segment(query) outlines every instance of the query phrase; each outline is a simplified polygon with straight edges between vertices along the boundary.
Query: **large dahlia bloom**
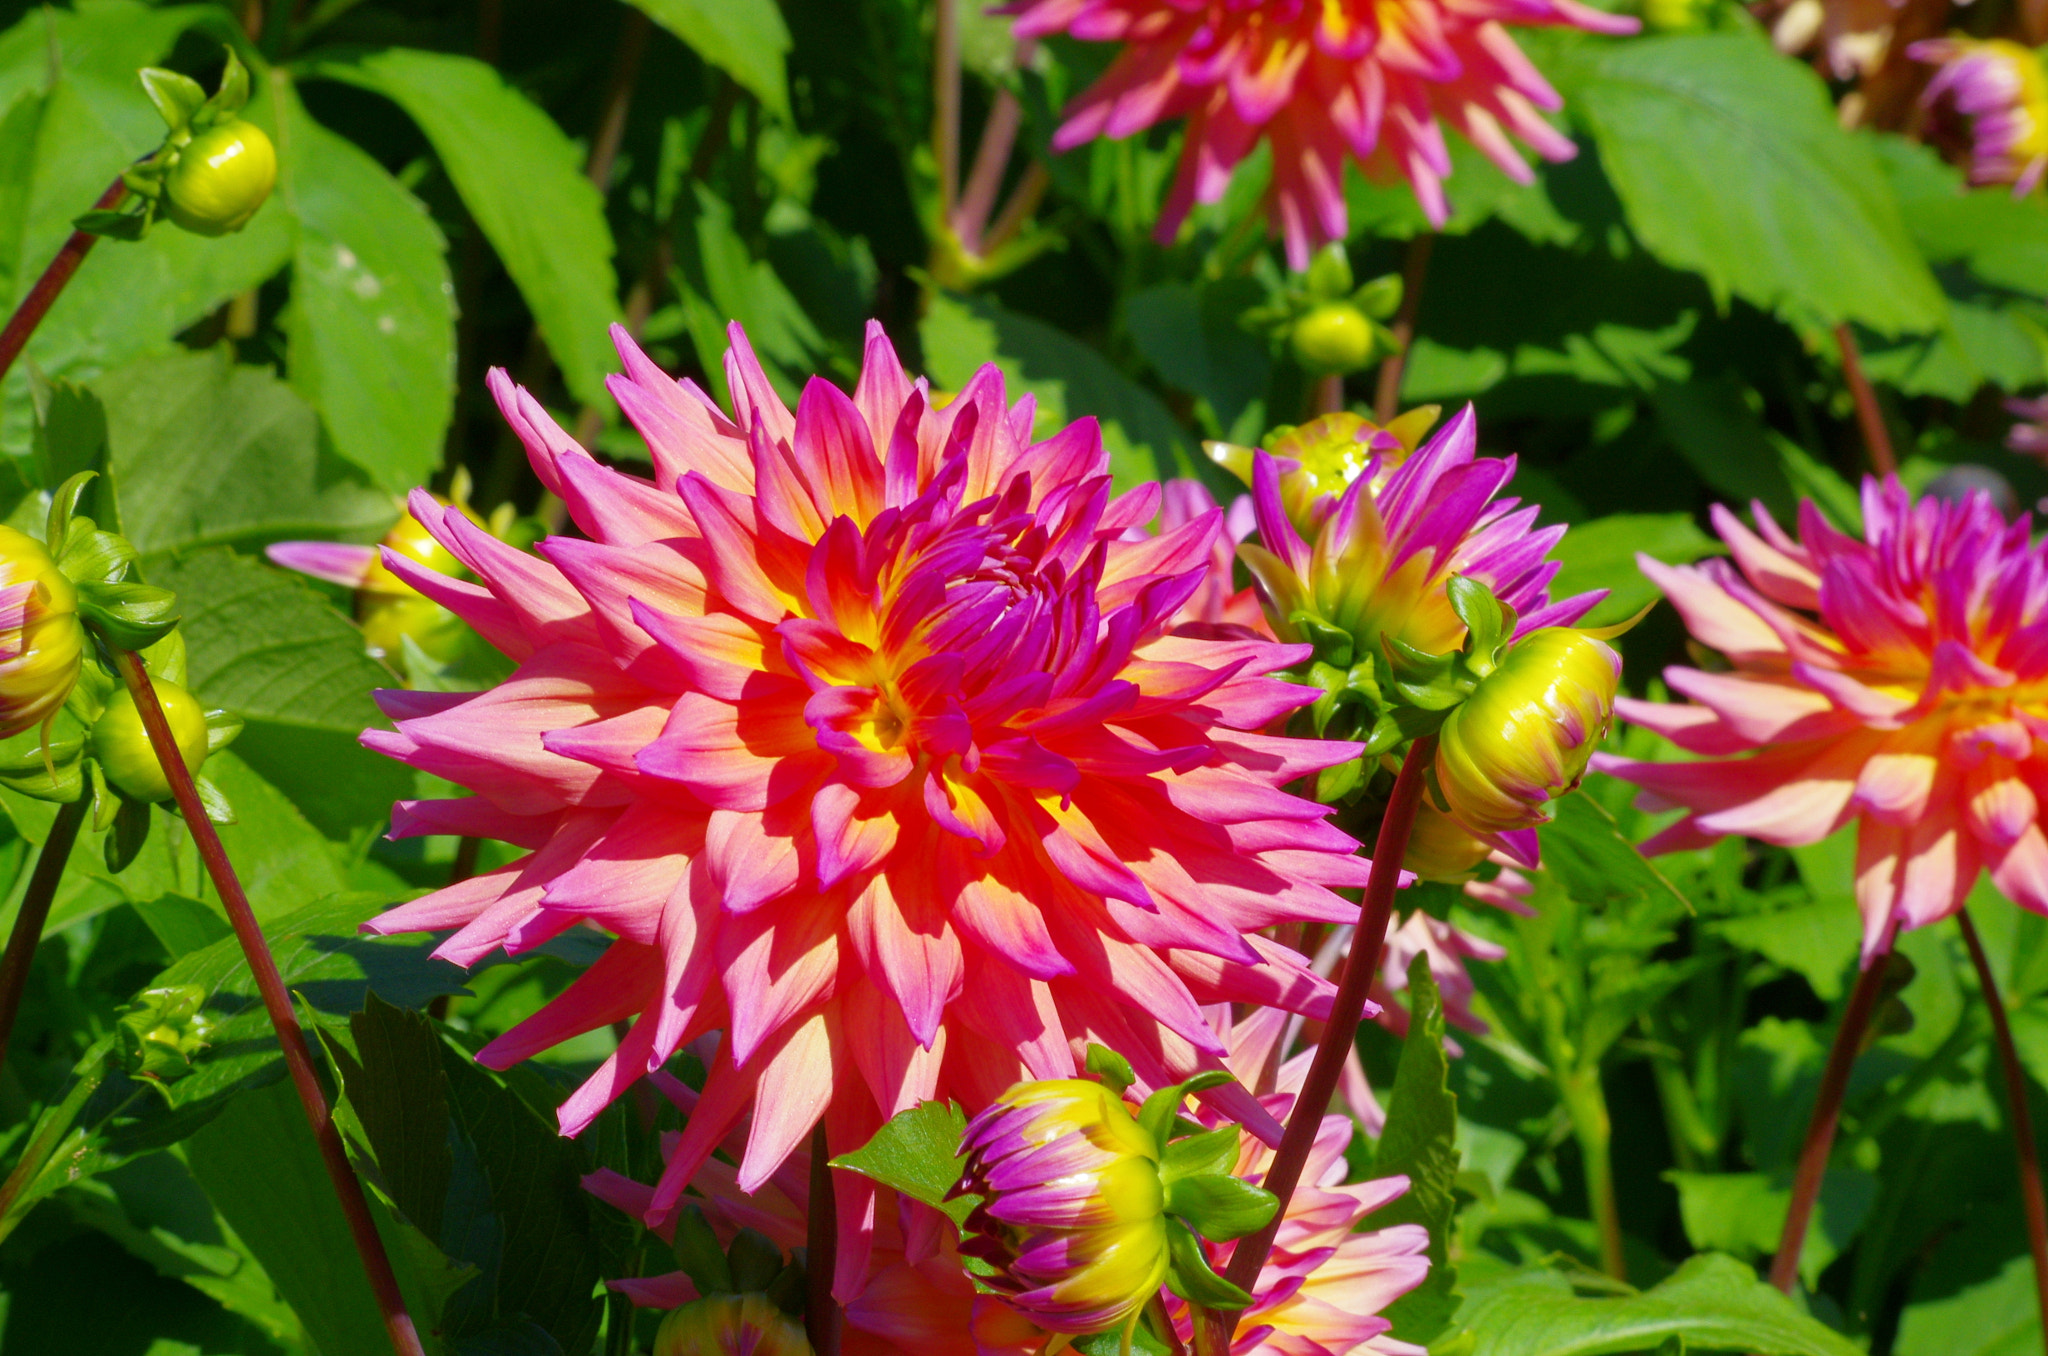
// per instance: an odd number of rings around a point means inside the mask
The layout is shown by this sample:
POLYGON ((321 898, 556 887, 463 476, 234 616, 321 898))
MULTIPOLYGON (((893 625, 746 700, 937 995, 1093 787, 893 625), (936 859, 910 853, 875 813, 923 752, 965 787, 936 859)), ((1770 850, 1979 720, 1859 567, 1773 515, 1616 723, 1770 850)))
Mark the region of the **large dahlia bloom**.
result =
POLYGON ((1908 48, 1911 57, 1940 67, 1922 94, 1922 105, 1932 113, 1930 139, 1947 145, 1967 161, 1969 182, 1974 185, 2011 184, 2014 197, 2030 193, 2048 174, 2048 73, 2034 51, 2006 39, 1977 40, 1957 37, 1921 41, 1908 48))
POLYGON ((1982 867, 2012 900, 2048 914, 2048 843, 2038 822, 2040 797, 2048 792, 2048 691, 2048 546, 2033 544, 2029 519, 2008 523, 1986 493, 1914 503, 1895 477, 1863 482, 1864 540, 1834 530, 1809 501, 1801 505, 1796 541, 1756 507, 1757 533, 1717 506, 1713 520, 1733 559, 1674 568, 1639 555, 1640 567, 1663 588, 1700 644, 1726 657, 1727 671, 1671 668, 1665 679, 1689 703, 1620 702, 1621 714, 1705 758, 1689 762, 1640 762, 1599 754, 1594 766, 1642 786, 1645 809, 1684 808, 1685 816, 1643 846, 1649 852, 1704 845, 1720 835, 1744 834, 1787 847, 1815 842, 1853 821, 1859 827, 1855 891, 1863 917, 1865 962, 1888 947, 1895 929, 1923 926, 1960 910, 1982 867))
MULTIPOLYGON (((1156 485, 1115 496, 1094 420, 1033 443, 1033 401, 1010 405, 992 365, 938 410, 873 325, 855 393, 813 379, 793 415, 774 393, 737 326, 726 362, 733 412, 665 376, 617 331, 626 371, 610 388, 651 448, 653 481, 599 466, 500 372, 491 389, 584 536, 549 538, 528 556, 417 493, 411 511, 481 582, 460 581, 387 552, 393 573, 462 617, 519 666, 486 693, 382 693, 397 730, 367 732, 365 744, 476 791, 468 798, 400 803, 393 834, 456 833, 504 839, 532 855, 386 913, 372 931, 455 930, 436 953, 465 966, 500 948, 517 955, 582 922, 618 939, 564 994, 481 1052, 501 1066, 613 1021, 636 1019, 618 1049, 560 1109, 566 1134, 699 1034, 722 1032, 700 1103, 649 1206, 659 1221, 731 1126, 752 1111, 739 1182, 758 1187, 822 1119, 834 1149, 857 1147, 891 1114, 937 1096, 977 1111, 1015 1081, 1074 1076, 1077 1042, 1124 1050, 1142 1076, 1164 1085, 1216 1064, 1224 1052, 1199 1004, 1231 1000, 1326 1011, 1332 987, 1260 931, 1289 921, 1345 921, 1356 911, 1330 887, 1362 884, 1368 869, 1351 839, 1281 787, 1358 749, 1262 733, 1314 694, 1265 675, 1302 659, 1302 646, 1169 633, 1165 624, 1204 580, 1220 515, 1204 515, 1161 537, 1129 539, 1160 507, 1156 485)), ((872 1185, 840 1172, 840 1291, 858 1281, 874 1207, 872 1185)), ((1226 1088, 1206 1094, 1260 1134, 1279 1130, 1248 1093, 1226 1088)))
POLYGON ((1107 73, 1071 103, 1052 144, 1067 150, 1101 136, 1125 138, 1172 117, 1188 118, 1185 148, 1159 222, 1159 237, 1170 242, 1194 204, 1219 201, 1235 168, 1264 136, 1273 146, 1273 172, 1266 205, 1295 269, 1306 269, 1313 249, 1349 233, 1343 185, 1346 162, 1355 159, 1376 179, 1408 179, 1431 223, 1441 226, 1450 213, 1441 182, 1452 170, 1439 121, 1449 123, 1513 178, 1526 184, 1534 177, 1510 135, 1553 162, 1572 158, 1575 145, 1542 117, 1563 101, 1516 46, 1503 24, 1571 26, 1608 34, 1633 33, 1639 23, 1571 0, 1415 0, 1393 5, 1370 0, 1010 0, 1020 38, 1059 34, 1124 44, 1107 73))

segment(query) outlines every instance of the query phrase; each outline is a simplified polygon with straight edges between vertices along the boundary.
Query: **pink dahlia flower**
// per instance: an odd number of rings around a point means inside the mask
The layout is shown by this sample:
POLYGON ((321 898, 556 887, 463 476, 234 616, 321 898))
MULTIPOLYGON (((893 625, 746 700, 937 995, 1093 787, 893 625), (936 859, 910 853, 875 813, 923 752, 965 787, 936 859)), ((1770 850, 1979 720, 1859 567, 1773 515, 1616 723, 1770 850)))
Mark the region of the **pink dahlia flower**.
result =
POLYGON ((1688 703, 1619 702, 1619 713, 1705 758, 1659 764, 1597 754, 1595 767, 1642 786, 1645 809, 1683 808, 1686 815, 1643 846, 1650 852, 1703 845, 1724 834, 1744 834, 1787 847, 1816 841, 1853 822, 1859 826, 1855 892, 1863 916, 1865 961, 1887 949, 1895 929, 1924 926, 1958 911, 1983 867, 2015 902, 2048 914, 2048 843, 2037 820, 2048 787, 2048 702, 2048 545, 2033 544, 2029 519, 2008 523, 1986 493, 1914 503, 1895 477, 1862 485, 1865 540, 1835 531, 1810 502, 1802 504, 1795 541, 1757 506, 1755 534, 1718 506, 1713 519, 1733 558, 1674 568, 1639 555, 1640 567, 1665 590, 1698 642, 1727 658, 1727 672, 1668 668, 1665 679, 1688 703))
POLYGON ((2007 435, 2007 446, 2015 452, 2048 460, 2048 394, 2025 400, 2013 400, 2006 403, 2006 410, 2020 418, 2007 435))
POLYGON ((1940 66, 1920 100, 1933 114, 1929 140, 1945 143, 1967 158, 1969 181, 1974 185, 2010 184, 2016 198, 2034 190, 2048 173, 2048 74, 2034 51, 2005 39, 1976 40, 1958 37, 1920 41, 1907 50, 1914 59, 1940 66))
MULTIPOLYGON (((1368 1215, 1405 1193, 1410 1181, 1401 1175, 1347 1185, 1345 1152, 1354 1131, 1350 1117, 1326 1114, 1267 1260, 1251 1290, 1254 1302, 1242 1314, 1231 1349, 1232 1356, 1423 1356, 1424 1348, 1387 1336, 1391 1325, 1381 1311, 1426 1279, 1428 1234, 1421 1225, 1405 1224, 1363 1233, 1358 1228, 1368 1215)), ((1289 1025, 1286 1014, 1264 1010, 1231 1025, 1228 1009, 1218 1008, 1211 1015, 1231 1045, 1230 1067, 1276 1117, 1287 1117, 1315 1054, 1312 1048, 1282 1063, 1280 1042, 1289 1025)), ((1270 1148, 1251 1137, 1243 1138, 1235 1176, 1260 1183, 1273 1155, 1270 1148)), ((1182 1341, 1192 1340, 1192 1319, 1184 1301, 1167 1293, 1163 1298, 1182 1341)), ((1236 1244, 1204 1242, 1214 1268, 1221 1274, 1236 1244)))
MULTIPOLYGON (((570 1134, 688 1040, 721 1031, 702 1098, 649 1206, 652 1221, 667 1218, 716 1144, 751 1110, 739 1183, 758 1188, 822 1118, 834 1148, 859 1146, 893 1113, 938 1096, 977 1111, 1015 1081, 1074 1076, 1077 1041, 1109 1044, 1161 1085, 1218 1063, 1224 1051, 1199 1004, 1235 1000, 1325 1012, 1332 988, 1261 930, 1289 921, 1343 921, 1356 910, 1331 888, 1362 884, 1368 865, 1320 807, 1279 788, 1358 749, 1262 733, 1315 694, 1266 675, 1301 660, 1305 646, 1170 634, 1166 623, 1206 579, 1221 515, 1204 514, 1165 536, 1127 539, 1160 508, 1155 484, 1116 497, 1093 419, 1034 443, 1032 399, 1009 405, 990 366, 939 410, 874 325, 855 393, 813 379, 793 415, 774 393, 737 326, 726 359, 733 412, 663 375, 617 330, 626 372, 610 388, 651 448, 652 481, 599 466, 500 372, 490 382, 545 485, 563 499, 583 536, 548 538, 529 556, 417 493, 411 511, 480 581, 459 581, 387 552, 393 573, 461 616, 519 667, 486 693, 382 693, 397 730, 364 734, 367 745, 476 791, 468 798, 400 803, 393 834, 477 834, 531 849, 520 861, 397 908, 369 925, 376 932, 455 929, 436 954, 467 966, 499 947, 516 955, 582 922, 618 939, 565 993, 481 1052, 500 1067, 615 1020, 636 1019, 618 1049, 559 1111, 570 1134)), ((860 1277, 874 1208, 873 1186, 840 1173, 840 1293, 860 1277)), ((1242 1089, 1209 1095, 1262 1135, 1279 1128, 1242 1089)))
POLYGON ((1273 174, 1266 205, 1295 269, 1304 271, 1315 248, 1349 234, 1343 184, 1346 162, 1356 159, 1378 180, 1408 179, 1431 223, 1441 226, 1450 213, 1441 182, 1452 171, 1439 120, 1457 129, 1515 180, 1534 179, 1510 135, 1551 161, 1571 159, 1575 145, 1542 117, 1562 100, 1515 45, 1504 24, 1570 26, 1607 34, 1633 33, 1639 22, 1570 0, 1415 0, 1399 5, 1356 0, 1013 0, 1000 11, 1015 15, 1017 36, 1034 39, 1057 33, 1124 44, 1107 73, 1071 103, 1052 144, 1061 151, 1102 136, 1125 138, 1172 117, 1189 119, 1179 170, 1159 219, 1159 237, 1169 243, 1194 204, 1219 201, 1235 168, 1264 136, 1273 146, 1273 174))

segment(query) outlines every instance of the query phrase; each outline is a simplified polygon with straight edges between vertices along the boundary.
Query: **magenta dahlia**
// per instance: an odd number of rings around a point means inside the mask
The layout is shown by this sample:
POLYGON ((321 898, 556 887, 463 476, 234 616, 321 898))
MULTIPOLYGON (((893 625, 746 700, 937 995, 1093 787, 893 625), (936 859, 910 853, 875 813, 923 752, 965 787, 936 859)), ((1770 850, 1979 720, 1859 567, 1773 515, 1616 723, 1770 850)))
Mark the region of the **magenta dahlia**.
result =
MULTIPOLYGON (((1080 1042, 1108 1044, 1161 1085, 1218 1063, 1224 1049, 1199 1005, 1237 999, 1312 1014, 1327 1009, 1331 986, 1260 930, 1291 921, 1347 921, 1356 910, 1331 888, 1362 884, 1368 865, 1320 807, 1279 789, 1306 773, 1357 755, 1357 745, 1262 733, 1316 694, 1267 675, 1302 659, 1306 646, 1172 633, 1166 624, 1207 578, 1221 515, 1208 512, 1159 537, 1131 537, 1161 506, 1155 484, 1116 496, 1093 419, 1034 442, 1032 398, 1010 405, 993 365, 939 410, 874 325, 853 395, 814 378, 793 414, 774 393, 737 326, 725 360, 733 411, 664 375, 617 330, 625 371, 610 387, 652 452, 652 481, 600 466, 500 372, 491 390, 583 535, 549 538, 529 556, 416 492, 411 511, 480 582, 460 581, 387 552, 392 572, 467 621, 519 667, 485 693, 382 693, 397 730, 366 732, 364 743, 477 794, 399 804, 393 834, 475 834, 530 849, 520 861, 392 910, 369 925, 376 932, 454 929, 437 954, 466 965, 499 948, 518 955, 580 922, 617 939, 565 993, 481 1052, 500 1067, 613 1021, 634 1022, 615 1054, 560 1108, 569 1134, 687 1041, 721 1031, 701 1100, 649 1205, 653 1220, 673 1214, 692 1175, 741 1116, 752 1117, 738 1182, 757 1188, 822 1119, 834 1150, 861 1145, 889 1115, 935 1096, 978 1110, 1017 1080, 1072 1077, 1080 1042)), ((839 1173, 840 1291, 859 1280, 873 1207, 872 1185, 839 1173)), ((1277 1136, 1278 1125, 1241 1089, 1207 1094, 1258 1133, 1277 1136)))

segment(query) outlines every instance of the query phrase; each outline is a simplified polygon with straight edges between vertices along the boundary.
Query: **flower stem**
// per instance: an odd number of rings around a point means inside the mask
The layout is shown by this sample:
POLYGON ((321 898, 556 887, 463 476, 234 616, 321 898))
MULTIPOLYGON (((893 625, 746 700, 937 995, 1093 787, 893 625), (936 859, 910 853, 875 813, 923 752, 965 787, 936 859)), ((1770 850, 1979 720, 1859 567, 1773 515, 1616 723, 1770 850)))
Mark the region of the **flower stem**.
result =
POLYGON ((1562 1098, 1581 1152, 1589 1206, 1598 1229, 1602 1270, 1618 1281, 1627 1279, 1611 1153, 1612 1123, 1596 1065, 1567 1075, 1559 1081, 1562 1098))
POLYGON ((937 0, 934 36, 934 110, 932 134, 940 197, 938 219, 941 223, 951 222, 959 191, 959 154, 961 125, 961 54, 957 7, 959 0, 937 0))
POLYGON ((1407 355, 1414 335, 1415 323, 1435 235, 1425 230, 1410 241, 1404 265, 1402 299, 1391 330, 1398 346, 1382 363, 1379 370, 1374 405, 1375 421, 1383 425, 1393 419, 1398 411, 1400 389, 1407 355))
POLYGON ((2048 1203, 2045 1199, 2030 1109, 2027 1100, 2027 1080, 2014 1044, 2007 1011, 1976 928, 1966 910, 1956 914, 1958 925, 1971 956, 1992 1021, 1995 1040, 2006 1083, 2022 1199, 2044 1333, 2048 1335, 2048 1203))
POLYGON ((1880 477, 1895 474, 1897 467, 1895 454, 1879 402, 1863 368, 1860 351, 1847 322, 1836 325, 1834 333, 1840 352, 1845 379, 1852 393, 1859 426, 1867 448, 1872 469, 1880 477))
POLYGON ((1789 1210, 1768 1278, 1773 1286, 1790 1295, 1798 1279, 1800 1256, 1832 1147, 1850 1074, 1884 987, 1890 959, 1889 940, 1884 951, 1870 960, 1858 977, 1831 1047, 1796 1168, 1789 1210))
POLYGON ((310 1048, 258 923, 216 831, 205 812, 192 777, 181 756, 140 656, 117 650, 117 662, 183 818, 223 904, 250 968, 382 1314, 395 1356, 425 1356, 419 1339, 314 1069, 310 1048))
POLYGON ((78 799, 61 805, 41 849, 5 951, 0 958, 0 1067, 4 1067, 8 1045, 35 953, 70 852, 89 805, 90 799, 82 793, 78 799))
POLYGON ((805 1328, 815 1356, 838 1356, 843 1314, 833 1295, 837 1233, 836 1207, 826 1130, 822 1116, 813 1130, 810 1148, 810 1172, 807 1204, 805 1328))
MULTIPOLYGON (((81 231, 74 231, 0 332, 0 378, 4 378, 40 323, 99 238, 81 231)), ((94 210, 112 210, 125 198, 128 190, 123 179, 117 177, 93 205, 94 210)))
MULTIPOLYGON (((998 90, 982 134, 967 181, 950 223, 964 250, 972 256, 982 253, 983 237, 1021 122, 1021 105, 1013 90, 1006 87, 998 90)), ((1016 46, 1016 62, 1020 68, 1030 60, 1036 44, 1026 38, 1016 46)))
MULTIPOLYGON (((1248 1292, 1253 1292, 1354 1044, 1371 984, 1377 974, 1399 877, 1399 869, 1422 797, 1424 774, 1435 750, 1434 737, 1415 739, 1403 761, 1378 830, 1359 923, 1353 935, 1333 1005, 1309 1071, 1289 1117, 1281 1143, 1261 1183, 1281 1203, 1267 1225, 1237 1243, 1224 1277, 1248 1292)), ((1237 1316, 1213 1311, 1198 1318, 1195 1336, 1197 1356, 1221 1356, 1228 1351, 1237 1316)))

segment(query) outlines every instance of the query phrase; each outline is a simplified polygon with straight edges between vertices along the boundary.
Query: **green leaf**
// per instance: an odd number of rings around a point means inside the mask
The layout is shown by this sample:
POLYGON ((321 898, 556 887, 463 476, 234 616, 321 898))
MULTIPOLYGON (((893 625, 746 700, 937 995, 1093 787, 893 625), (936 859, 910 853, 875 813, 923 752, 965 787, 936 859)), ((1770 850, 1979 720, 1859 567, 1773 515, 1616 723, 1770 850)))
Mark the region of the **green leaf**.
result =
POLYGON ((1659 386, 1651 392, 1651 403, 1663 432, 1705 483, 1738 506, 1759 499, 1782 522, 1789 520, 1797 498, 1777 449, 1756 410, 1762 402, 1731 372, 1724 371, 1709 379, 1659 386))
POLYGON ((1586 905, 1605 900, 1653 900, 1693 913, 1691 902, 1654 863, 1648 861, 1621 830, 1610 812, 1598 801, 1582 792, 1565 796, 1555 802, 1556 818, 1539 829, 1544 866, 1574 899, 1586 905))
POLYGON ((1408 1191, 1367 1218, 1362 1228, 1379 1229, 1399 1224, 1420 1224, 1429 1231, 1429 1274, 1422 1284, 1383 1311, 1393 1324, 1392 1335, 1403 1341, 1428 1343, 1440 1335, 1459 1306, 1456 1269, 1449 1263, 1449 1238, 1456 1206, 1454 1188, 1461 1164, 1457 1143, 1457 1095, 1448 1090, 1448 1063, 1444 1049, 1445 1022, 1442 998, 1424 955, 1417 955, 1409 966, 1407 1000, 1411 1018, 1387 1107, 1387 1117, 1371 1170, 1376 1177, 1404 1174, 1411 1180, 1408 1191))
POLYGON ((784 61, 792 45, 789 32, 774 0, 631 0, 636 6, 695 51, 707 63, 726 72, 739 85, 757 97, 768 110, 786 122, 791 120, 784 61))
POLYGON ((1547 1270, 1528 1272, 1473 1299, 1461 1317, 1477 1341, 1471 1356, 1590 1356, 1651 1350, 1668 1337, 1678 1337, 1691 1347, 1752 1352, 1764 1356, 1860 1356, 1860 1347, 1797 1310, 1790 1300, 1757 1278, 1751 1268, 1724 1255, 1708 1254, 1689 1258, 1669 1279, 1650 1290, 1623 1298, 1579 1298, 1562 1276, 1547 1270))
POLYGON ((150 578, 180 594, 190 666, 190 687, 206 703, 239 714, 248 722, 234 753, 287 796, 327 837, 339 839, 387 817, 392 800, 412 793, 412 773, 400 765, 360 747, 356 737, 368 726, 383 724, 369 692, 394 680, 362 651, 362 635, 295 576, 217 548, 152 566, 150 578))
MULTIPOLYGON (((1789 1179, 1779 1180, 1762 1173, 1704 1173, 1673 1171, 1664 1175, 1678 1191, 1681 1214, 1689 1243, 1701 1251, 1727 1252, 1748 1261, 1770 1257, 1776 1252, 1791 1198, 1789 1179)), ((1850 1167, 1835 1167, 1827 1173, 1802 1250, 1799 1269, 1802 1282, 1810 1289, 1816 1286, 1822 1273, 1855 1239, 1877 1198, 1878 1180, 1869 1173, 1850 1167)))
MULTIPOLYGON (((422 938, 387 939, 357 935, 358 925, 391 903, 382 895, 353 894, 330 897, 272 921, 264 928, 282 979, 316 1021, 339 1020, 361 1007, 371 987, 398 1006, 419 1006, 437 995, 465 993, 455 968, 430 957, 431 940, 422 938)), ((273 1081, 284 1073, 276 1039, 237 940, 230 936, 184 956, 150 982, 153 989, 193 985, 207 995, 202 1010, 214 1023, 211 1046, 195 1060, 194 1072, 166 1088, 172 1108, 186 1108, 228 1092, 273 1081)))
POLYGON ((793 404, 826 343, 768 261, 755 259, 734 225, 732 209, 707 187, 692 182, 690 198, 681 205, 674 278, 691 341, 720 398, 728 400, 722 357, 728 343, 727 324, 738 321, 779 392, 793 404))
POLYGON ((606 328, 621 318, 611 264, 614 246, 599 193, 582 173, 576 146, 543 110, 505 82, 491 65, 466 57, 395 47, 364 56, 356 63, 322 62, 309 65, 303 76, 342 80, 382 94, 401 106, 426 135, 458 193, 525 298, 572 393, 586 405, 605 402, 604 377, 615 365, 606 328))
POLYGON ((1611 624, 1625 619, 1661 595, 1638 567, 1635 558, 1639 551, 1667 564, 1685 564, 1726 549, 1701 530, 1689 513, 1668 514, 1618 514, 1573 526, 1551 553, 1563 566, 1549 588, 1551 597, 1566 597, 1594 588, 1608 588, 1610 596, 1578 624, 1592 626, 1611 624))
POLYGON ((959 1149, 967 1118, 956 1103, 929 1101, 894 1116, 860 1149, 833 1157, 831 1166, 857 1171, 893 1189, 943 1211, 959 1223, 974 1203, 968 1198, 948 1199, 948 1194, 960 1179, 965 1160, 959 1149))
POLYGON ((320 455, 318 419, 297 394, 263 369, 236 365, 224 349, 143 358, 97 379, 91 388, 106 406, 107 474, 121 503, 120 527, 143 555, 145 575, 157 584, 156 562, 167 553, 227 543, 254 545, 296 536, 379 535, 396 516, 391 498, 343 477, 338 466, 320 455))
POLYGON ((231 936, 231 926, 219 911, 198 900, 178 894, 166 894, 153 900, 135 903, 133 907, 174 960, 231 936))
POLYGON ((2031 1259, 2024 1254, 2011 1259, 1995 1277, 1942 1298, 1921 1299, 1906 1306, 1899 1324, 1893 1356, 2031 1356, 2042 1344, 2041 1318, 2031 1259))
POLYGON ((367 154, 315 122, 288 89, 279 102, 281 169, 278 197, 298 222, 293 259, 293 303, 287 316, 291 382, 319 411, 338 453, 392 493, 426 482, 440 462, 452 409, 455 331, 454 295, 441 234, 421 203, 367 154))
POLYGON ((1042 437, 1081 417, 1098 418, 1118 489, 1128 489, 1145 480, 1178 476, 1221 477, 1223 473, 1198 454, 1191 439, 1156 396, 1135 384, 1095 350, 1040 321, 1011 312, 989 299, 934 295, 919 330, 934 385, 957 392, 985 363, 999 363, 1006 377, 1008 397, 1013 400, 1028 391, 1038 397, 1037 434, 1042 437))
POLYGON ((1706 33, 1647 37, 1629 42, 1557 42, 1548 68, 1573 115, 1593 131, 1604 167, 1637 237, 1666 263, 1702 273, 1719 296, 1735 295, 1800 321, 1857 321, 1885 333, 1932 330, 1943 315, 1940 293, 1910 238, 1868 143, 1841 129, 1825 85, 1807 66, 1785 60, 1761 33, 1706 33))
POLYGON ((1853 899, 1843 890, 1840 896, 1776 911, 1756 912, 1714 921, 1710 929, 1735 945, 1757 953, 1773 963, 1802 976, 1825 1003, 1840 999, 1860 947, 1861 927, 1853 899))
MULTIPOLYGON (((1139 349, 1164 381, 1206 401, 1221 435, 1236 435, 1238 422, 1257 404, 1261 413, 1272 368, 1267 346, 1238 323, 1241 314, 1264 299, 1264 290, 1252 279, 1239 277, 1211 283, 1167 283, 1132 294, 1125 303, 1126 323, 1139 349)), ((1257 437, 1264 429, 1250 429, 1249 437, 1257 437)))
POLYGON ((380 1311, 296 1093, 289 1083, 281 1082, 240 1095, 187 1142, 185 1152, 190 1169, 223 1219, 233 1228, 323 1352, 375 1352, 389 1346, 380 1311))

